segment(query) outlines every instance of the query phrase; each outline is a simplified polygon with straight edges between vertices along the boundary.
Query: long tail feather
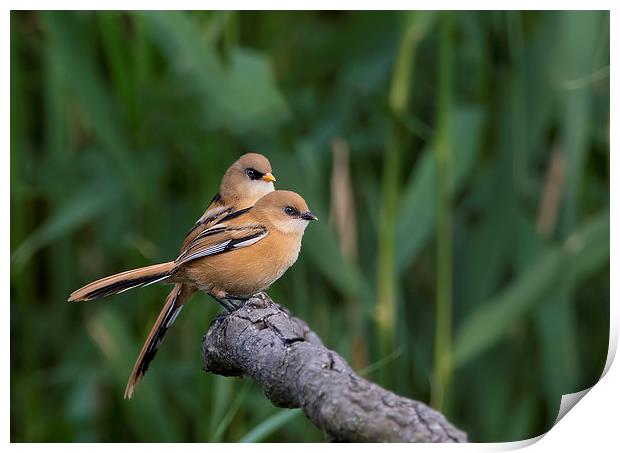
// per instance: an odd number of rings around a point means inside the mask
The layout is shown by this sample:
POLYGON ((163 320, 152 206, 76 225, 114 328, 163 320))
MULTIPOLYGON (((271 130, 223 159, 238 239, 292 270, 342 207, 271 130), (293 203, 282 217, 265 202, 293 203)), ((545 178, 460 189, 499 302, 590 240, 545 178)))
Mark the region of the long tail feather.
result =
POLYGON ((145 374, 159 347, 167 331, 174 321, 180 312, 186 300, 192 295, 194 291, 181 284, 176 284, 172 291, 168 296, 165 304, 161 311, 148 336, 136 361, 125 390, 125 398, 130 399, 134 393, 134 389, 145 374))
POLYGON ((169 277, 174 266, 174 262, 164 263, 127 271, 100 279, 85 286, 73 292, 69 297, 68 301, 85 301, 108 296, 114 294, 118 294, 133 288, 146 286, 163 280, 169 277))

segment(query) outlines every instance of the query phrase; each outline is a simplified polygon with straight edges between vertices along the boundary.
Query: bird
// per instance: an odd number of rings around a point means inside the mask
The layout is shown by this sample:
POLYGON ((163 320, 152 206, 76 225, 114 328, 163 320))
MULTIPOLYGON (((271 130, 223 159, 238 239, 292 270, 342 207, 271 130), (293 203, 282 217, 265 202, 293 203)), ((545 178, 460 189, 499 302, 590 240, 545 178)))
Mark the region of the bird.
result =
MULTIPOLYGON (((181 254, 189 243, 205 229, 222 218, 234 212, 250 207, 262 196, 275 190, 274 183, 276 179, 272 172, 272 168, 268 159, 260 153, 246 153, 240 157, 227 169, 222 178, 219 190, 211 200, 205 211, 186 234, 180 249, 181 254)), ((138 370, 147 368, 154 354, 146 354, 156 341, 162 341, 163 337, 155 337, 164 319, 165 314, 173 306, 179 312, 181 308, 193 295, 196 291, 189 287, 184 287, 182 283, 177 283, 170 292, 162 309, 137 358, 129 383, 134 379, 138 370)), ((145 286, 154 282, 140 284, 140 272, 126 275, 135 279, 136 286, 131 286, 127 280, 122 284, 116 281, 116 285, 102 285, 99 290, 80 298, 79 290, 71 294, 68 301, 89 300, 123 292, 136 287, 145 286)), ((230 306, 223 304, 226 309, 230 310, 230 306)))
MULTIPOLYGON (((226 216, 234 212, 251 207, 256 201, 264 195, 275 190, 274 183, 276 179, 272 172, 271 164, 265 156, 257 153, 247 153, 242 156, 229 167, 222 178, 219 191, 212 199, 204 213, 195 223, 187 233, 180 249, 181 254, 188 244, 206 228, 226 216)), ((179 287, 180 283, 171 290, 166 302, 174 300, 176 306, 181 306, 195 293, 188 289, 179 287)), ((168 308, 166 303, 161 311, 163 312, 168 308)))
POLYGON ((257 153, 247 153, 243 155, 228 168, 221 181, 219 192, 213 197, 206 210, 187 233, 181 249, 207 226, 222 217, 240 209, 248 208, 264 195, 275 190, 274 183, 276 179, 273 174, 271 164, 265 156, 257 153))
MULTIPOLYGON (((245 301, 253 295, 267 289, 295 263, 300 253, 302 238, 309 221, 319 220, 309 209, 304 199, 298 193, 282 190, 276 190, 263 196, 251 207, 232 212, 205 228, 187 243, 175 260, 125 272, 98 280, 75 291, 69 296, 69 301, 86 300, 158 282, 175 283, 175 288, 170 294, 151 331, 134 367, 125 391, 125 398, 131 398, 138 383, 146 372, 166 332, 178 315, 184 304, 177 302, 187 300, 187 295, 202 290, 226 307, 226 301, 245 301)), ((228 306, 229 312, 240 306, 233 304, 233 309, 228 306)))

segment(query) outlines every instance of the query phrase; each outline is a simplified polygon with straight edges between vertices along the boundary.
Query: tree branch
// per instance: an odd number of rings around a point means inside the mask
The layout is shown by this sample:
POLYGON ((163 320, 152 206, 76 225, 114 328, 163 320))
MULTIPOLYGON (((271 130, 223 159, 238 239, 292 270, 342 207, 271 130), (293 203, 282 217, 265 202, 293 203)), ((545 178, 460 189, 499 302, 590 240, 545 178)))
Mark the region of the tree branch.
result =
POLYGON ((420 402, 400 397, 358 376, 338 354, 324 347, 319 337, 301 320, 290 315, 263 293, 251 299, 240 309, 231 314, 220 315, 212 323, 203 341, 204 371, 226 376, 249 376, 257 382, 275 406, 290 408, 301 407, 309 420, 325 433, 328 439, 337 441, 410 442, 466 442, 467 436, 448 422, 443 415, 420 402))

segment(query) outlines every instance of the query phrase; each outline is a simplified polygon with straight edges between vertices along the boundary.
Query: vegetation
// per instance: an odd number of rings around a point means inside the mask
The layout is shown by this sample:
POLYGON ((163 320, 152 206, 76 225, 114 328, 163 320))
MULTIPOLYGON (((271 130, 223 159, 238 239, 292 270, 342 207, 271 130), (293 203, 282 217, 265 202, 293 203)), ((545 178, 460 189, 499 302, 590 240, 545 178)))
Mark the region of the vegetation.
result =
POLYGON ((561 395, 593 385, 601 374, 607 355, 609 312, 609 18, 608 12, 456 12, 448 13, 284 12, 13 12, 11 16, 11 437, 12 441, 322 441, 322 435, 298 412, 273 407, 251 381, 208 375, 201 371, 201 337, 220 308, 205 295, 196 296, 178 319, 132 401, 123 400, 123 389, 138 351, 168 292, 157 285, 88 304, 66 304, 70 291, 106 274, 173 258, 186 232, 217 190, 222 172, 244 151, 260 151, 270 158, 280 187, 301 192, 321 221, 308 227, 299 261, 268 293, 303 319, 358 371, 399 394, 434 404, 475 441, 508 441, 532 437, 547 431, 556 418, 561 395))

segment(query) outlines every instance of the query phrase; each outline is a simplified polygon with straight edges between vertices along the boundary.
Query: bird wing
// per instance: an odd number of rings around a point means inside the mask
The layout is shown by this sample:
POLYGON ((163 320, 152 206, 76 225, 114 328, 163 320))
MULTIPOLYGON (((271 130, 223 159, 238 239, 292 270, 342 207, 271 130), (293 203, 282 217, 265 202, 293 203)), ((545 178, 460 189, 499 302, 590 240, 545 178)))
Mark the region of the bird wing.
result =
POLYGON ((203 214, 186 234, 183 244, 182 243, 181 252, 185 249, 188 244, 194 240, 196 236, 209 227, 220 221, 226 216, 234 212, 234 207, 226 205, 218 192, 210 202, 206 210, 203 214))
POLYGON ((190 261, 208 256, 229 252, 241 248, 249 246, 261 240, 268 234, 268 230, 264 225, 244 219, 236 219, 248 211, 243 212, 238 211, 226 217, 219 223, 204 230, 185 246, 181 253, 175 261, 175 267, 178 267, 190 261))

